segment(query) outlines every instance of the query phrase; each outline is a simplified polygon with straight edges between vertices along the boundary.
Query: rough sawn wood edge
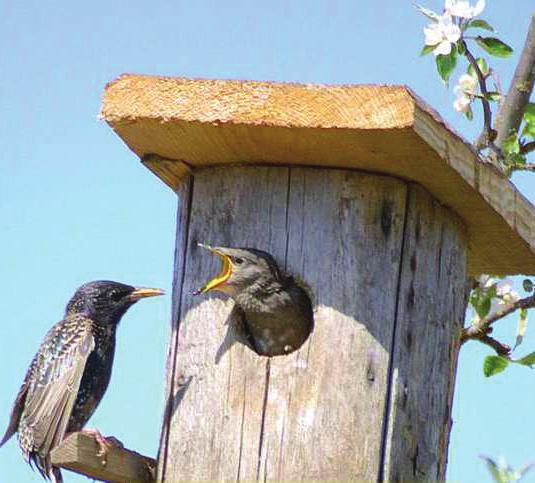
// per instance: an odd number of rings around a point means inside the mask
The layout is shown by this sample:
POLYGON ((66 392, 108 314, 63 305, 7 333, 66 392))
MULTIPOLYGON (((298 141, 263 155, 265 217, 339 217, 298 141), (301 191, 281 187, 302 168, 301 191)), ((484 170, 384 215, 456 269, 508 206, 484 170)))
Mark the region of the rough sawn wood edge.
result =
POLYGON ((441 203, 456 212, 467 224, 470 240, 468 265, 470 274, 535 274, 535 208, 496 167, 481 160, 469 144, 441 119, 439 115, 405 86, 335 86, 226 80, 207 80, 133 75, 127 74, 107 85, 101 115, 133 151, 144 159, 144 164, 173 189, 196 167, 206 167, 212 159, 214 165, 239 163, 303 165, 358 169, 391 175, 419 183, 441 203), (305 143, 292 143, 291 157, 295 154, 295 160, 281 159, 280 129, 293 130, 293 140, 316 138, 321 133, 319 159, 311 159, 314 155, 305 143), (331 146, 342 146, 328 159, 331 146), (161 160, 144 158, 148 154, 159 154, 161 160), (363 155, 363 150, 370 153, 367 160, 363 155))
POLYGON ((93 479, 115 483, 133 482, 148 483, 155 481, 156 460, 124 448, 112 447, 109 451, 104 462, 102 455, 98 457, 98 446, 96 442, 91 436, 78 432, 70 435, 51 452, 52 465, 81 474, 93 479))

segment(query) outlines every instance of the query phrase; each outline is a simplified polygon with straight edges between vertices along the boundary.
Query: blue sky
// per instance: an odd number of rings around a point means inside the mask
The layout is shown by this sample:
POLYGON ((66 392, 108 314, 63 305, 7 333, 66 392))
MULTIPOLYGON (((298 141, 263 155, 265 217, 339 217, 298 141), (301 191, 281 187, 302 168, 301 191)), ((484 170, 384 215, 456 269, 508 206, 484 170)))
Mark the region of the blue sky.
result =
MULTIPOLYGON (((449 123, 471 140, 478 131, 478 122, 470 123, 452 109, 453 93, 440 86, 431 57, 419 58, 426 20, 405 0, 299 1, 154 1, 80 2, 28 0, 5 2, 0 6, 1 77, 0 158, 0 239, 2 275, 0 282, 2 321, 0 325, 0 431, 7 425, 11 404, 28 365, 45 332, 60 319, 67 301, 79 284, 94 279, 112 279, 133 284, 171 289, 176 205, 175 195, 148 171, 97 116, 105 83, 126 72, 197 77, 333 83, 407 84, 442 114, 449 123)), ((535 373, 518 366, 488 381, 482 377, 481 364, 488 350, 472 342, 462 349, 457 379, 448 478, 460 482, 487 481, 488 475, 477 454, 503 455, 515 465, 535 458, 533 439, 535 396, 535 373)), ((156 454, 162 413, 165 358, 170 314, 170 297, 141 301, 125 315, 119 331, 116 361, 111 387, 89 425, 115 436, 144 454, 156 454)), ((518 51, 523 42, 533 7, 532 0, 489 0, 484 17, 499 29, 499 35, 518 51)), ((14 439, 0 450, 0 481, 25 482, 42 481, 24 462, 14 439)), ((515 175, 514 182, 535 202, 535 176, 515 175)), ((510 60, 492 60, 507 87, 517 56, 510 60)), ((515 320, 502 321, 500 331, 509 342, 513 337, 515 320)), ((524 351, 535 350, 535 330, 528 331, 524 351)), ((425 5, 440 11, 442 1, 428 0, 425 5)), ((88 481, 68 474, 66 481, 88 481)), ((535 481, 535 472, 525 480, 535 481)))

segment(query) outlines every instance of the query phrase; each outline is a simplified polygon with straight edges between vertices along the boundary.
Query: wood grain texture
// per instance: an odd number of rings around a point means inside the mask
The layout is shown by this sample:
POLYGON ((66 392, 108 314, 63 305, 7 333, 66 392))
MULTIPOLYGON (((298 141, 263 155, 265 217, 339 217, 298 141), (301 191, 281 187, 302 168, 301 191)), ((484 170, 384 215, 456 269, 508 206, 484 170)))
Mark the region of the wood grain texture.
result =
POLYGON ((158 154, 164 161, 144 163, 174 190, 182 177, 188 174, 184 162, 191 168, 238 164, 275 164, 289 166, 312 166, 348 168, 381 173, 416 182, 430 192, 434 198, 457 213, 467 226, 469 239, 468 269, 471 274, 535 274, 535 208, 516 189, 509 179, 491 165, 482 161, 467 142, 450 128, 439 115, 405 86, 329 86, 240 81, 202 80, 126 75, 107 85, 101 115, 132 150, 141 158, 150 153, 158 154))
POLYGON ((411 463, 410 455, 398 450, 400 461, 388 457, 404 440, 397 428, 407 431, 406 414, 392 411, 390 391, 398 391, 393 368, 435 361, 436 391, 429 391, 420 378, 410 390, 418 394, 421 406, 432 407, 426 414, 429 427, 437 428, 438 437, 427 438, 427 429, 415 424, 413 439, 440 461, 449 436, 449 425, 443 428, 445 414, 434 409, 448 407, 451 392, 450 373, 454 367, 456 351, 452 349, 450 357, 433 353, 439 341, 449 351, 457 337, 458 320, 451 317, 464 303, 464 292, 442 294, 431 323, 423 316, 424 308, 409 314, 403 313, 396 293, 405 291, 407 257, 416 249, 410 242, 408 232, 416 212, 433 237, 433 242, 421 241, 417 248, 439 267, 440 289, 455 278, 449 272, 464 277, 466 249, 463 226, 449 211, 433 203, 434 211, 425 208, 431 198, 422 189, 422 213, 407 209, 408 184, 393 178, 340 170, 239 167, 196 170, 192 184, 186 246, 182 230, 176 243, 187 251, 175 279, 175 312, 168 385, 176 402, 165 420, 157 481, 225 480, 375 480, 411 463), (216 245, 251 246, 269 251, 287 270, 303 278, 314 294, 315 331, 300 350, 286 357, 262 358, 235 340, 233 302, 213 293, 195 298, 190 294, 218 271, 218 260, 196 247, 197 241, 216 245), (398 340, 412 316, 428 339, 417 342, 407 356, 398 353, 398 340), (444 240, 438 243, 436 225, 441 227, 444 240))
POLYGON ((446 461, 451 423, 451 407, 459 347, 459 334, 463 323, 467 300, 466 259, 466 239, 465 228, 458 218, 430 197, 426 191, 416 185, 410 185, 397 308, 390 374, 389 409, 382 478, 389 482, 412 481, 441 481, 445 479, 446 461))
POLYGON ((104 465, 102 456, 97 456, 99 448, 96 442, 92 437, 82 433, 73 433, 51 452, 52 464, 81 474, 93 479, 113 483, 135 482, 142 483, 147 483, 155 481, 156 461, 132 451, 122 448, 114 447, 108 451, 104 465))
POLYGON ((258 169, 198 172, 194 177, 184 281, 179 296, 181 302, 173 386, 182 391, 179 404, 174 408, 169 421, 169 437, 165 470, 162 477, 164 481, 193 480, 217 480, 224 474, 226 479, 255 479, 256 475, 266 376, 266 359, 259 357, 243 345, 232 345, 235 338, 232 329, 233 303, 214 295, 192 298, 191 293, 202 285, 218 271, 219 260, 196 246, 198 242, 214 245, 256 246, 264 248, 275 256, 284 258, 285 250, 286 202, 288 186, 288 169, 258 169))
POLYGON ((407 185, 395 179, 349 172, 292 168, 288 212, 288 243, 287 264, 290 271, 304 277, 315 295, 315 330, 303 348, 292 356, 272 359, 262 448, 260 473, 264 479, 280 481, 307 480, 375 480, 378 474, 387 381, 387 373, 395 309, 395 297, 400 261, 407 185))
POLYGON ((190 208, 194 177, 189 176, 181 179, 176 187, 177 199, 177 217, 176 236, 174 259, 172 302, 172 309, 166 367, 166 374, 165 405, 160 440, 158 459, 159 463, 157 477, 160 481, 165 470, 167 460, 168 438, 168 422, 180 401, 184 388, 176 383, 175 369, 178 341, 178 319, 181 309, 181 295, 183 287, 184 267, 186 258, 190 216, 190 208))

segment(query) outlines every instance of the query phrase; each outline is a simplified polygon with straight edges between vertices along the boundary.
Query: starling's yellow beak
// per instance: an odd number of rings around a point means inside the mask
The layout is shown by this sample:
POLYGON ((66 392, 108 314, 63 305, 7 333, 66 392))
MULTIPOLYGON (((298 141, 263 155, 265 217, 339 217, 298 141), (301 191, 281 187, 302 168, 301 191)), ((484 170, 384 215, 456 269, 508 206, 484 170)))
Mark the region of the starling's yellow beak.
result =
POLYGON ((136 289, 132 292, 128 296, 131 301, 136 301, 142 298, 157 296, 166 294, 163 290, 156 288, 147 288, 141 287, 136 289))
POLYGON ((206 245, 199 243, 198 246, 206 249, 217 255, 221 258, 222 262, 222 266, 219 274, 206 283, 203 287, 198 290, 194 292, 194 295, 199 295, 205 293, 210 290, 215 289, 225 283, 229 279, 232 274, 232 265, 230 257, 221 251, 216 248, 206 245))

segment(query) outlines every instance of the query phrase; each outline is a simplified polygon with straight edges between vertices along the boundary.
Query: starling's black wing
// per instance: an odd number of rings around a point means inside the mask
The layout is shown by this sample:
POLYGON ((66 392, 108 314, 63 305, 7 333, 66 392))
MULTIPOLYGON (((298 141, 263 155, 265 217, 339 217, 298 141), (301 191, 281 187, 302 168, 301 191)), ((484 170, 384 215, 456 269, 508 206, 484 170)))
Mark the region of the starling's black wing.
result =
POLYGON ((50 452, 64 437, 88 357, 95 345, 91 329, 91 320, 79 315, 72 315, 55 325, 46 336, 30 368, 23 410, 18 423, 19 442, 27 462, 35 462, 38 468, 45 478, 58 478, 50 461, 50 452))

